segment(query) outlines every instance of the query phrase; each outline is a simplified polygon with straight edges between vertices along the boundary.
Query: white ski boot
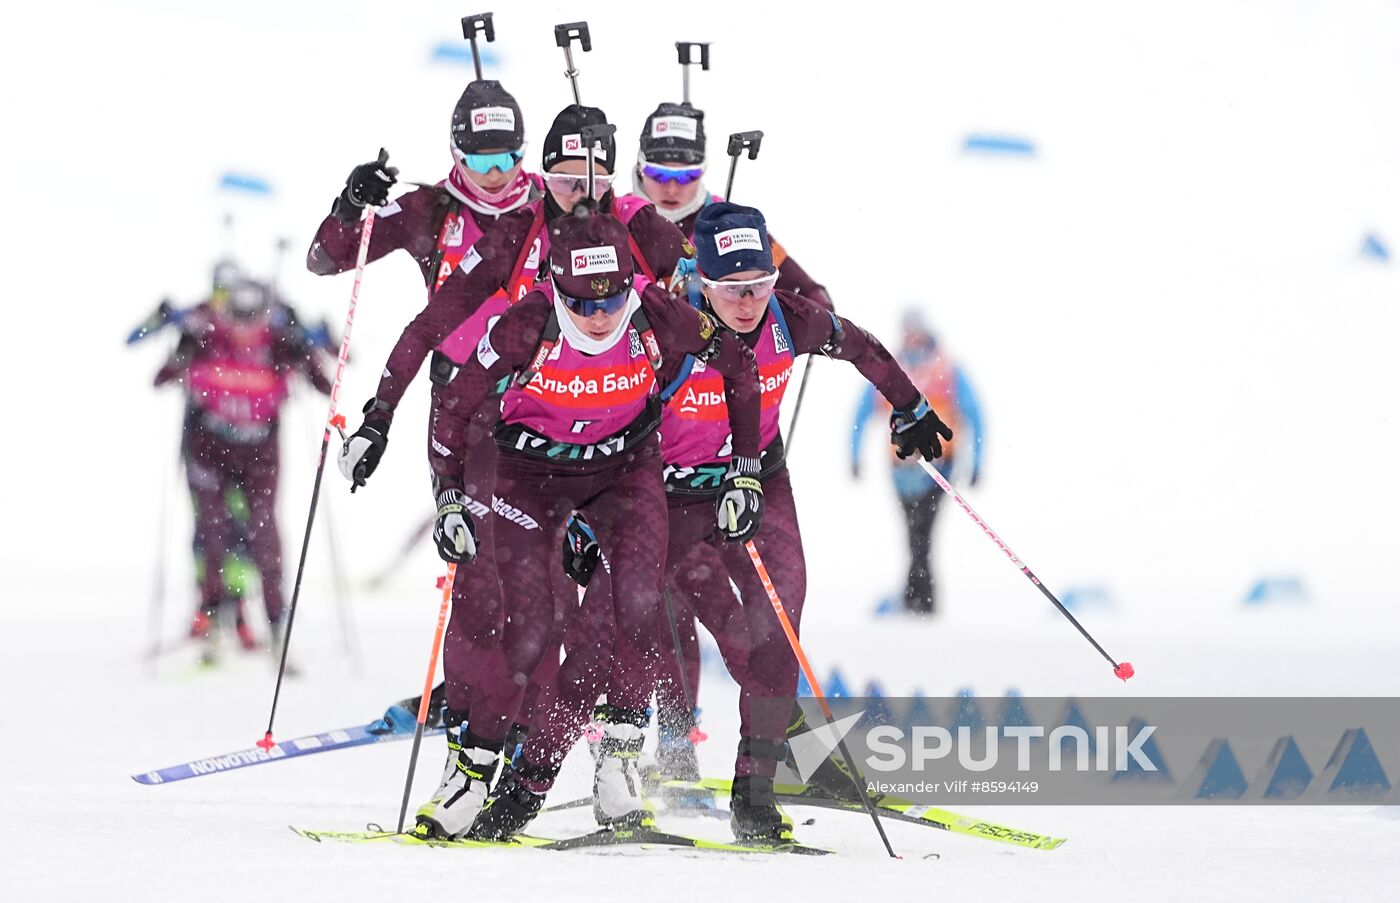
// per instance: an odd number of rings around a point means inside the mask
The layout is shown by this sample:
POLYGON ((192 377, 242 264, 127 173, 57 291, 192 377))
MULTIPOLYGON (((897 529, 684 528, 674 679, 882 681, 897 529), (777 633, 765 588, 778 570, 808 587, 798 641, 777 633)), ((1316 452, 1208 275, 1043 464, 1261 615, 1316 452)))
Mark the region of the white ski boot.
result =
POLYGON ((449 729, 449 755, 441 785, 429 801, 416 811, 415 836, 452 839, 468 832, 485 803, 490 786, 498 768, 500 755, 498 750, 470 745, 449 729))
POLYGON ((645 715, 610 706, 600 706, 594 714, 602 729, 602 737, 597 748, 594 787, 594 816, 600 826, 613 829, 640 826, 651 822, 650 814, 642 794, 642 780, 638 766, 644 740, 645 715))

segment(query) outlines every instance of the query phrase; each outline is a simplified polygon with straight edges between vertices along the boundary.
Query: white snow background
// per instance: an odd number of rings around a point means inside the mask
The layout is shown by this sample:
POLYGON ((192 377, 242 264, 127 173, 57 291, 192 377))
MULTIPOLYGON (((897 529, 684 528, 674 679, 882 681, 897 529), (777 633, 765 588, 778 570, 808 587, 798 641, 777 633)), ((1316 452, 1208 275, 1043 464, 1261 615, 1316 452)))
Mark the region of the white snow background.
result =
MULTIPOLYGON (((759 160, 741 162, 734 198, 764 208, 774 232, 850 316, 894 346, 904 306, 920 303, 980 390, 989 429, 985 480, 967 498, 1051 589, 1104 587, 1118 604, 1081 613, 1105 647, 1140 672, 1126 687, 959 510, 943 512, 937 550, 945 614, 930 624, 871 619, 875 603, 901 583, 903 531, 882 466, 851 482, 846 449, 860 378, 845 364, 817 361, 791 458, 810 561, 804 641, 823 678, 838 666, 857 692, 873 678, 888 692, 1072 695, 1397 695, 1397 441, 1396 268, 1359 254, 1368 232, 1400 248, 1400 8, 1380 2, 1007 3, 749 4, 739 7, 547 2, 497 7, 496 76, 518 97, 536 141, 570 96, 552 25, 588 19, 595 50, 577 56, 583 100, 609 112, 627 160, 647 112, 680 94, 673 40, 712 40, 713 71, 691 76, 711 141, 711 188, 722 189, 724 135, 757 127, 767 134, 759 160), (968 133, 1023 135, 1036 143, 1034 159, 963 154, 968 133), (1263 577, 1299 577, 1307 602, 1245 608, 1245 593, 1263 577)), ((239 257, 270 276, 278 236, 293 240, 279 282, 307 319, 343 322, 352 277, 315 278, 300 258, 350 168, 386 146, 404 177, 432 182, 447 172, 448 115, 471 69, 429 60, 434 45, 460 42, 457 10, 440 3, 76 2, 7 8, 0 100, 5 307, 0 672, 7 714, 0 732, 0 898, 8 900, 363 900, 443 894, 530 899, 1083 899, 1400 899, 1400 822, 1380 808, 976 808, 976 814, 1071 839, 1056 852, 1024 851, 898 824, 888 828, 905 861, 889 862, 865 818, 807 809, 801 837, 848 854, 824 859, 314 847, 284 826, 350 830, 395 820, 408 745, 336 753, 165 786, 139 787, 128 774, 250 745, 263 734, 274 675, 260 658, 197 674, 182 649, 150 674, 142 661, 158 550, 168 562, 164 635, 178 637, 192 609, 186 500, 174 468, 180 401, 149 386, 167 340, 127 349, 121 339, 165 295, 187 304, 202 296, 231 211, 239 257), (271 199, 235 197, 216 189, 226 170, 268 178, 271 199)), ((292 647, 307 676, 286 684, 275 730, 280 739, 365 720, 421 686, 436 610, 436 556, 424 545, 381 592, 362 588, 430 508, 421 450, 427 391, 414 389, 400 414, 386 461, 369 488, 351 497, 331 465, 321 519, 333 521, 345 556, 363 669, 344 656, 323 532, 313 544, 292 647)), ((389 348, 424 296, 415 266, 398 255, 366 273, 342 399, 353 425, 389 348)), ((285 414, 281 521, 291 583, 326 405, 306 391, 285 414)), ((707 672, 705 772, 727 775, 736 729, 731 688, 707 672)), ((437 777, 441 745, 424 747, 415 804, 437 777)), ((555 800, 587 791, 587 767, 572 759, 555 800)), ((563 834, 589 830, 587 810, 538 825, 563 834)), ((722 823, 667 825, 725 837, 722 823)))

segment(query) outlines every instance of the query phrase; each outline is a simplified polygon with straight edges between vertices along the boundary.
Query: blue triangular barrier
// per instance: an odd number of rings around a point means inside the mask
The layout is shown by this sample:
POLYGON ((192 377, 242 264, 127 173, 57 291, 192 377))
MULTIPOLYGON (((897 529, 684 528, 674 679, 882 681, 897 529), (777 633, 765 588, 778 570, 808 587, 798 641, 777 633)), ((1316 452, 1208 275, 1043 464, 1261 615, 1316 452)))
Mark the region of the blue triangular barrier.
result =
POLYGON ((1265 764, 1256 778, 1254 785, 1263 798, 1286 800, 1295 799, 1302 795, 1312 781, 1314 774, 1301 753, 1293 736, 1289 735, 1277 740, 1265 764))
POLYGON ((813 695, 811 686, 807 679, 804 671, 799 670, 798 676, 797 693, 797 697, 810 697, 813 695))
MULTIPOLYGON (((1172 780, 1169 768, 1158 747, 1154 736, 1150 736, 1138 747, 1141 755, 1157 767, 1155 771, 1149 771, 1139 764, 1136 758, 1131 755, 1127 756, 1126 769, 1121 771, 1115 769, 1112 774, 1111 781, 1127 780, 1168 782, 1172 780)), ((1142 719, 1134 718, 1129 721, 1126 733, 1129 742, 1147 725, 1142 719)))
POLYGON ((974 732, 986 725, 986 720, 977 704, 973 690, 969 688, 963 688, 956 693, 957 701, 953 710, 949 727, 955 731, 960 727, 967 727, 974 732))
POLYGON ((1346 731, 1319 776, 1318 785, 1327 796, 1371 797, 1381 796, 1389 792, 1391 784, 1383 769, 1363 728, 1354 728, 1346 731))
POLYGON ((838 698, 850 698, 850 693, 839 670, 834 667, 824 686, 825 695, 829 698, 833 699, 838 698))
POLYGON ((906 734, 911 734, 914 726, 933 726, 937 724, 937 719, 924 694, 916 690, 900 724, 906 734))
MULTIPOLYGON (((1095 751, 1094 731, 1085 718, 1077 700, 1071 697, 1067 702, 1064 712, 1059 721, 1058 727, 1077 727, 1083 730, 1088 736, 1088 752, 1092 756, 1095 751)), ((1063 737, 1060 741, 1060 752, 1067 762, 1077 754, 1076 742, 1067 737, 1063 737)))
POLYGON ((1360 252, 1361 256, 1384 262, 1389 261, 1390 255, 1387 247, 1381 238, 1374 233, 1369 233, 1364 238, 1360 252))
POLYGON ((1008 690, 1000 710, 997 723, 1001 728, 1016 726, 1028 726, 1034 723, 1031 719, 1023 703, 1021 693, 1015 688, 1008 690))
POLYGON ((869 700, 866 707, 862 718, 858 725, 865 728, 894 723, 894 719, 888 705, 882 688, 877 681, 871 681, 866 688, 863 695, 869 700))
POLYGON ((1185 793, 1195 799, 1239 799, 1245 792, 1248 785, 1237 760, 1227 740, 1218 738, 1210 742, 1198 763, 1184 785, 1185 793))

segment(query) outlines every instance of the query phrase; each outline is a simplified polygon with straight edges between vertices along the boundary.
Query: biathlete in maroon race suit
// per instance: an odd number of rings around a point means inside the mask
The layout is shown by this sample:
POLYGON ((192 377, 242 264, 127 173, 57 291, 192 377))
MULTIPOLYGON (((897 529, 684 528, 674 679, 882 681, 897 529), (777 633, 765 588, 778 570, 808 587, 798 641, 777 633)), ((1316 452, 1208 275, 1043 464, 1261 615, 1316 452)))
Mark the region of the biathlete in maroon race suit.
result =
MULTIPOLYGON (((587 513, 612 568, 614 639, 590 653, 592 670, 607 673, 614 644, 629 646, 639 671, 618 681, 614 699, 619 708, 640 714, 653 691, 666 521, 657 429, 660 418, 658 383, 674 378, 687 354, 696 354, 720 375, 733 404, 730 425, 739 459, 757 463, 759 397, 752 353, 713 320, 654 283, 635 289, 629 229, 616 218, 582 208, 550 225, 550 282, 505 312, 478 344, 476 355, 456 376, 434 428, 439 552, 448 560, 469 559, 477 549, 471 518, 464 516, 460 460, 467 446, 472 416, 500 379, 516 376, 503 399, 499 426, 496 495, 509 516, 497 524, 494 540, 507 614, 502 640, 505 668, 483 676, 473 688, 471 719, 461 739, 463 783, 447 824, 419 817, 419 832, 501 838, 515 833, 534 816, 597 698, 580 694, 566 666, 550 692, 548 729, 533 731, 516 761, 486 798, 507 731, 521 704, 526 682, 544 656, 556 654, 562 608, 551 583, 568 516, 575 510, 587 513), (481 811, 474 824, 462 818, 474 808, 481 811)), ((724 486, 729 495, 750 493, 749 510, 761 505, 761 491, 741 488, 756 481, 737 465, 724 486)))
MULTIPOLYGON (((646 120, 639 139, 640 153, 633 170, 634 193, 623 197, 623 201, 643 200, 655 203, 658 214, 675 223, 693 241, 697 218, 704 207, 723 200, 704 189, 707 150, 703 111, 687 103, 662 103, 646 120)), ((697 698, 700 672, 698 635, 694 616, 682 597, 672 598, 681 656, 663 656, 661 679, 657 689, 658 761, 661 779, 699 780, 694 741, 698 718, 692 702, 697 698)), ((779 268, 776 289, 805 297, 830 310, 834 309, 826 289, 815 280, 770 237, 774 265, 779 268)), ((602 572, 589 584, 591 593, 608 591, 608 575, 602 572)), ((587 531, 586 525, 576 523, 573 530, 587 531)), ((588 541, 574 534, 580 543, 588 541)))
MULTIPOLYGON (((670 518, 667 566, 678 610, 693 610, 715 638, 730 670, 740 687, 740 735, 731 802, 731 824, 737 839, 791 840, 791 825, 774 803, 772 785, 796 696, 798 665, 745 547, 715 542, 711 511, 732 454, 723 388, 708 367, 698 362, 683 370, 683 380, 666 387, 661 433, 670 518), (730 589, 730 580, 739 590, 741 603, 730 589)), ((806 589, 805 560, 779 426, 779 407, 797 355, 816 353, 851 362, 895 409, 892 438, 902 457, 915 453, 934 459, 951 433, 886 349, 859 326, 798 295, 773 289, 779 278, 762 214, 756 209, 720 202, 702 209, 696 227, 697 262, 706 310, 734 330, 755 353, 762 391, 760 478, 765 502, 763 527, 753 538, 794 629, 799 630, 806 589)))
MULTIPOLYGON (((634 193, 626 197, 637 197, 654 203, 659 214, 672 222, 693 242, 698 214, 705 206, 725 199, 706 190, 703 181, 707 166, 704 112, 687 103, 662 103, 646 120, 639 139, 640 151, 633 172, 634 193)), ((830 309, 832 305, 825 287, 815 281, 786 251, 778 241, 771 239, 774 262, 780 272, 776 289, 805 296, 830 309)))
MULTIPOLYGON (((430 297, 427 305, 405 328, 386 362, 375 398, 367 404, 364 424, 344 443, 339 460, 342 473, 362 484, 374 471, 386 445, 394 410, 431 348, 452 346, 453 365, 435 373, 434 411, 440 408, 443 389, 437 384, 472 354, 492 323, 533 286, 541 260, 548 259, 550 237, 548 227, 587 194, 588 150, 579 138, 582 127, 607 123, 601 109, 572 105, 559 112, 545 140, 542 161, 546 194, 500 219, 471 247, 458 267, 430 297)), ((442 785, 418 813, 438 823, 456 824, 442 809, 455 794, 460 727, 467 718, 472 686, 482 673, 497 674, 504 668, 499 644, 505 619, 491 533, 498 525, 492 511, 509 520, 513 512, 498 506, 493 488, 496 470, 493 430, 501 415, 499 388, 474 413, 464 454, 459 457, 466 504, 480 536, 480 555, 471 568, 460 570, 453 589, 453 603, 444 656, 448 760, 442 785)), ((648 203, 630 200, 617 214, 628 226, 627 248, 641 282, 665 280, 674 272, 678 260, 694 253, 689 241, 648 203)), ((617 150, 611 138, 594 144, 594 191, 602 211, 613 210, 611 184, 617 150)), ((559 659, 544 655, 536 687, 552 685, 559 659)), ((575 600, 575 590, 556 566, 549 569, 561 598, 575 600)), ((556 626, 556 649, 563 630, 562 619, 556 626)))
POLYGON ((332 385, 315 361, 315 350, 289 307, 274 300, 267 287, 242 279, 216 291, 214 298, 197 306, 181 320, 181 336, 173 354, 157 373, 155 386, 177 381, 183 384, 187 398, 183 445, 188 481, 195 504, 196 544, 202 548, 205 564, 201 588, 201 613, 209 619, 223 595, 222 564, 229 552, 235 527, 225 495, 233 485, 241 488, 249 508, 245 533, 248 549, 258 573, 274 650, 279 650, 283 611, 282 552, 276 517, 276 494, 279 476, 279 417, 293 371, 299 372, 319 391, 328 395, 332 385))
MULTIPOLYGON (((318 230, 307 256, 307 268, 321 276, 344 272, 354 267, 361 235, 361 210, 367 205, 377 207, 367 258, 371 263, 399 249, 410 254, 420 268, 430 299, 460 266, 478 240, 504 216, 538 202, 544 193, 542 178, 524 171, 524 122, 518 103, 497 81, 481 80, 469 83, 453 110, 449 145, 455 162, 447 177, 435 186, 416 188, 389 202, 388 195, 398 171, 382 160, 356 166, 318 230)), ((467 657, 458 623, 449 624, 443 651, 445 682, 434 690, 430 717, 436 725, 452 702, 465 708, 467 657)), ((455 368, 471 351, 475 341, 461 320, 462 333, 450 332, 433 344, 431 372, 434 399, 455 368)), ((415 697, 398 704, 416 714, 419 701, 415 697)), ((532 283, 534 270, 521 266, 521 279, 532 283)), ((493 593, 491 583, 482 580, 479 590, 493 593)), ((385 717, 391 718, 396 708, 391 706, 385 717)))

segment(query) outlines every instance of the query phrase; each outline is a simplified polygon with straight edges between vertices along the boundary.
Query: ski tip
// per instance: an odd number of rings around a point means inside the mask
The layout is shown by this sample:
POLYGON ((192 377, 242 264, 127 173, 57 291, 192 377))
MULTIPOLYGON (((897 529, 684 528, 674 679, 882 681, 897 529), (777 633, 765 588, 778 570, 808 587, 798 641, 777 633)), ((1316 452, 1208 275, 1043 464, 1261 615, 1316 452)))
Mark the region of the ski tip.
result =
POLYGON ((1135 672, 1134 668, 1131 663, 1125 661, 1115 666, 1114 671, 1114 675, 1125 682, 1129 679, 1134 676, 1135 672))
POLYGON ((257 741, 256 746, 266 751, 267 751, 274 747, 276 744, 273 739, 273 733, 269 730, 261 740, 257 741))

